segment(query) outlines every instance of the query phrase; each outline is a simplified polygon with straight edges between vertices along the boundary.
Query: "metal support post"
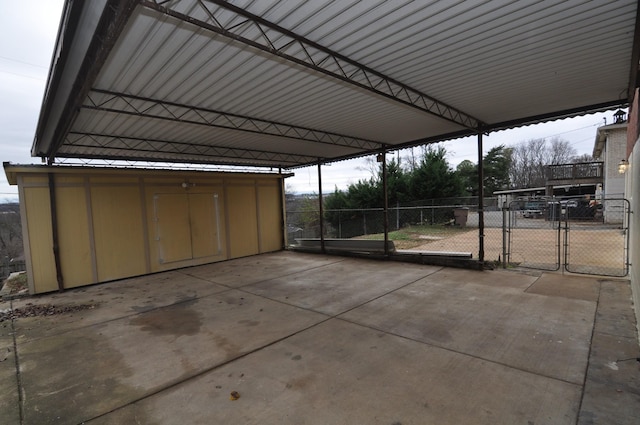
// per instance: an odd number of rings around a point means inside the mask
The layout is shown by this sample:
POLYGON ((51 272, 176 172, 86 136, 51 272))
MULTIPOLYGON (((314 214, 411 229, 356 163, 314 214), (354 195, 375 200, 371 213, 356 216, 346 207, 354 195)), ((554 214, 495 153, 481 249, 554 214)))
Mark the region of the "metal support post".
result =
POLYGON ((389 250, 388 246, 389 236, 389 228, 388 205, 388 188, 386 160, 386 150, 383 150, 381 154, 382 173, 383 191, 383 208, 384 242, 384 252, 385 256, 389 256, 389 250))
POLYGON ((484 180, 483 157, 483 138, 482 132, 478 132, 478 187, 479 188, 478 203, 479 232, 479 250, 478 257, 481 264, 484 262, 484 180))
POLYGON ((507 259, 507 245, 508 241, 507 232, 508 232, 507 227, 507 221, 509 209, 507 202, 504 202, 502 208, 502 234, 503 238, 502 243, 502 264, 504 269, 506 269, 508 264, 507 259))
POLYGON ((318 192, 319 214, 319 222, 320 240, 321 252, 326 254, 324 235, 323 210, 323 200, 322 183, 321 164, 322 163, 318 162, 318 192))

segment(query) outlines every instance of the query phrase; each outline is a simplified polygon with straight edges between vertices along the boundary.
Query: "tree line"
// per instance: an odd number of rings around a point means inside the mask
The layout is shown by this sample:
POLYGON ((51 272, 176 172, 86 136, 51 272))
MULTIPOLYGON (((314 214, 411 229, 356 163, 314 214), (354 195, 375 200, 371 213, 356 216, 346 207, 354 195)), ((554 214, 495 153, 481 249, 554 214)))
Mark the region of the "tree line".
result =
MULTIPOLYGON (((470 196, 479 196, 478 174, 478 164, 468 160, 463 161, 454 169, 448 162, 446 149, 440 145, 428 145, 421 148, 421 152, 417 159, 413 155, 408 158, 397 157, 386 162, 388 205, 415 205, 422 201, 444 198, 470 196)), ((545 185, 545 166, 551 165, 580 162, 588 162, 592 160, 589 155, 577 156, 575 148, 566 140, 558 138, 550 139, 532 139, 510 147, 500 145, 490 149, 483 157, 484 180, 483 185, 484 196, 492 196, 496 191, 510 189, 541 187, 545 185)), ((332 210, 349 209, 380 208, 384 202, 382 167, 369 158, 369 167, 373 176, 349 185, 345 191, 336 188, 334 192, 326 196, 324 204, 326 209, 332 210)))

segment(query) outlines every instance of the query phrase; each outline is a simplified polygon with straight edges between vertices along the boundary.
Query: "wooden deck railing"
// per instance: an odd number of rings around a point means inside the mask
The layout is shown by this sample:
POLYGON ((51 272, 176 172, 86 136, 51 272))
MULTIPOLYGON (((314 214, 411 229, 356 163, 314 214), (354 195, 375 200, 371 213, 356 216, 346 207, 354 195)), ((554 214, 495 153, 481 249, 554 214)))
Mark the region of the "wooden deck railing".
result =
POLYGON ((562 180, 573 180, 586 179, 603 178, 603 162, 586 162, 584 163, 560 164, 547 166, 547 181, 562 180))

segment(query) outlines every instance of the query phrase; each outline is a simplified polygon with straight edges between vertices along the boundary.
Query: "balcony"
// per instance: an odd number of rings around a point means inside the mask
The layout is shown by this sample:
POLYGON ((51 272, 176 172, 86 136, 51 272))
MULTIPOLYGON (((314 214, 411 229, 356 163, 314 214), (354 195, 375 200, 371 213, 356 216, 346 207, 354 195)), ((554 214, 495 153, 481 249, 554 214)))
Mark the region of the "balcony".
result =
POLYGON ((552 185, 575 184, 597 184, 603 182, 603 162, 587 162, 583 163, 561 164, 546 166, 546 181, 547 186, 552 185))

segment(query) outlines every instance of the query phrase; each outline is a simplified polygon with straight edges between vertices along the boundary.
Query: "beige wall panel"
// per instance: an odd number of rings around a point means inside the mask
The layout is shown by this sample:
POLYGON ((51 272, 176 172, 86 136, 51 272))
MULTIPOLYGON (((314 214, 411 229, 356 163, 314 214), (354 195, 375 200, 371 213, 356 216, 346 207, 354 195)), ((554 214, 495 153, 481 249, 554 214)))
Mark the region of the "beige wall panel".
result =
POLYGON ((45 175, 35 176, 23 176, 23 183, 24 185, 35 184, 41 184, 48 185, 48 177, 45 173, 45 175))
POLYGON ((175 177, 150 177, 146 176, 144 179, 144 183, 149 186, 156 185, 162 185, 175 186, 177 189, 184 180, 185 179, 178 179, 175 177))
MULTIPOLYGON (((171 263, 167 264, 160 263, 161 254, 160 253, 160 247, 158 239, 158 227, 156 221, 156 204, 155 197, 163 195, 181 194, 185 193, 184 189, 174 184, 167 186, 145 186, 146 200, 146 207, 147 217, 149 254, 151 271, 155 272, 172 269, 179 266, 171 263)), ((148 183, 148 179, 143 180, 148 183)))
POLYGON ((191 238, 193 253, 193 258, 199 258, 211 256, 216 256, 222 254, 222 242, 219 230, 219 199, 217 194, 192 194, 188 196, 191 230, 191 238))
POLYGON ((104 175, 98 175, 96 176, 90 176, 90 184, 116 184, 114 185, 121 184, 138 184, 138 176, 126 176, 104 175))
POLYGON ((191 187, 190 191, 197 191, 200 189, 211 191, 211 186, 221 186, 223 182, 221 178, 209 179, 211 178, 189 178, 189 182, 194 184, 195 186, 191 187))
POLYGON ((21 194, 25 208, 23 220, 29 229, 29 256, 30 283, 37 294, 57 290, 55 263, 53 258, 47 172, 54 172, 56 176, 62 273, 67 288, 155 272, 256 254, 281 249, 281 208, 278 188, 280 178, 253 174, 201 173, 190 172, 111 170, 43 168, 21 174, 21 194), (167 226, 162 228, 163 234, 171 243, 161 247, 156 238, 154 199, 155 194, 167 195, 160 203, 160 224, 165 225, 164 215, 168 214, 167 226), (181 186, 188 181, 188 187, 181 186))
POLYGON ((56 199, 60 256, 64 287, 69 288, 93 283, 93 274, 86 195, 84 187, 56 187, 56 199))
POLYGON ((55 178, 56 186, 69 184, 72 185, 83 185, 84 183, 84 178, 81 176, 77 176, 61 175, 59 174, 55 176, 55 178))
POLYGON ((210 191, 210 186, 218 186, 222 185, 222 178, 199 177, 195 175, 187 175, 180 177, 144 177, 145 185, 152 186, 156 185, 164 187, 174 187, 178 189, 185 190, 182 187, 182 183, 187 182, 190 184, 189 188, 189 192, 197 190, 202 186, 208 186, 210 191))
POLYGON ((280 194, 278 186, 258 186, 258 202, 260 238, 260 249, 261 253, 275 251, 282 249, 282 244, 283 232, 282 228, 281 201, 280 194))
POLYGON ((222 187, 206 187, 202 186, 186 190, 178 185, 172 186, 155 186, 147 188, 147 217, 151 265, 151 271, 155 272, 202 264, 226 259, 226 252, 223 198, 214 196, 223 192, 222 187), (158 197, 161 202, 160 209, 173 208, 168 203, 173 202, 174 214, 182 224, 181 226, 169 224, 167 228, 172 231, 173 235, 165 233, 161 235, 168 245, 174 245, 168 249, 180 248, 179 253, 170 257, 161 257, 161 241, 157 240, 159 228, 162 233, 165 229, 162 216, 156 223, 157 200, 155 203, 153 197, 158 197), (164 264, 160 262, 159 258, 165 258, 164 264), (169 239, 175 239, 172 244, 169 239))
POLYGON ((229 185, 226 190, 228 217, 229 235, 228 235, 230 247, 229 257, 234 258, 252 255, 259 253, 258 240, 258 232, 256 208, 256 194, 254 186, 243 186, 229 185))
POLYGON ((24 188, 24 200, 26 211, 29 235, 29 245, 31 250, 30 255, 32 267, 34 288, 36 293, 40 293, 54 291, 58 289, 55 264, 53 253, 52 228, 50 211, 49 188, 24 188))
POLYGON ((143 227, 139 187, 93 187, 91 191, 95 242, 98 274, 99 281, 104 281, 143 274, 145 270, 144 238, 142 228, 143 227))
POLYGON ((168 263, 187 260, 192 258, 191 239, 190 233, 189 210, 188 196, 183 193, 181 194, 161 194, 154 196, 155 229, 156 241, 158 248, 158 263, 168 263))

